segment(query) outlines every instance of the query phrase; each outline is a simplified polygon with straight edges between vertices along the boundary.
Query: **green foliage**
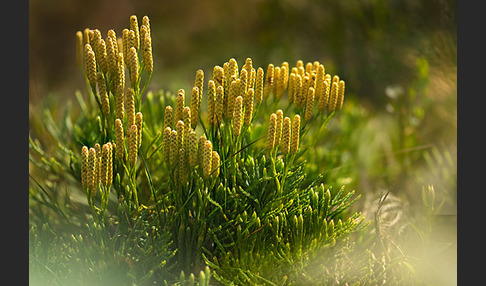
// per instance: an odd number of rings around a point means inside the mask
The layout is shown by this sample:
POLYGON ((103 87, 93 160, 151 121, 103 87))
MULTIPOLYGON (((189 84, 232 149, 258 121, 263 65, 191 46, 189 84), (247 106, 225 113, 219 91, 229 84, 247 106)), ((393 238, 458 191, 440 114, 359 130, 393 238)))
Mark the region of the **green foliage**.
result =
MULTIPOLYGON (((82 277, 83 283, 115 283, 110 279, 144 285, 150 281, 168 281, 175 284, 178 273, 199 273, 207 263, 214 272, 212 277, 223 284, 227 281, 245 281, 258 284, 263 282, 276 283, 286 275, 289 282, 310 281, 319 277, 289 277, 287 272, 303 270, 320 256, 329 254, 332 261, 332 249, 343 237, 358 229, 361 222, 358 212, 349 216, 346 211, 359 197, 342 189, 335 191, 324 187, 321 176, 309 178, 305 170, 306 162, 302 160, 304 150, 295 157, 268 156, 258 144, 262 134, 263 121, 252 130, 246 130, 241 149, 228 148, 225 154, 223 144, 215 144, 215 149, 222 153, 221 175, 216 178, 203 179, 199 167, 191 171, 185 185, 174 179, 174 170, 164 167, 161 134, 164 105, 174 104, 174 96, 163 91, 155 93, 150 92, 141 107, 145 111, 142 143, 139 154, 139 162, 134 171, 138 201, 138 208, 126 177, 130 173, 118 173, 114 180, 106 211, 97 208, 100 198, 97 194, 92 200, 81 200, 86 194, 80 185, 81 171, 80 146, 93 144, 101 140, 99 118, 93 111, 81 111, 77 117, 69 114, 58 127, 47 108, 44 112, 44 128, 35 131, 54 137, 60 148, 51 153, 45 152, 39 140, 30 138, 30 159, 36 170, 31 173, 31 249, 31 279, 57 284, 82 277), (62 183, 69 192, 58 192, 62 183), (40 180, 39 174, 50 174, 44 180, 40 180), (70 127, 70 132, 57 132, 70 127), (57 184, 51 185, 52 177, 57 184), (277 271, 274 264, 280 265, 277 271)), ((229 139, 214 129, 207 136, 217 142, 229 139)), ((95 106, 91 100, 86 101, 78 94, 77 99, 81 106, 95 106)), ((201 281, 209 280, 210 274, 199 275, 201 281)), ((127 170, 128 166, 119 165, 116 170, 127 170)))
POLYGON ((90 219, 86 224, 85 233, 59 234, 54 232, 46 222, 39 231, 36 226, 31 226, 29 241, 29 264, 30 278, 32 285, 128 285, 139 284, 144 285, 168 279, 170 267, 164 267, 174 255, 174 251, 170 249, 170 234, 156 232, 154 226, 149 225, 148 214, 144 214, 130 227, 126 221, 120 220, 117 224, 106 222, 99 224, 90 219))

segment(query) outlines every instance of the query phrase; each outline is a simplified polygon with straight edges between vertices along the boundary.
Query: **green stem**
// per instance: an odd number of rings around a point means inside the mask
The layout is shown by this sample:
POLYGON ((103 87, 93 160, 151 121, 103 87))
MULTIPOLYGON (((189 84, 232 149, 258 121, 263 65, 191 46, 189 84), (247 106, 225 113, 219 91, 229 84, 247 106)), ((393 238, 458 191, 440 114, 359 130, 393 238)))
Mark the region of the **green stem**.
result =
POLYGON ((149 74, 145 82, 141 92, 140 93, 140 99, 141 101, 141 96, 143 95, 146 90, 151 79, 152 74, 149 74))
POLYGON ((100 99, 98 95, 97 96, 96 88, 95 86, 91 86, 90 84, 91 90, 96 101, 99 109, 101 112, 102 110, 100 99))
POLYGON ((289 166, 292 164, 293 160, 293 155, 292 157, 289 153, 288 155, 284 155, 284 170, 280 186, 281 187, 279 193, 281 196, 283 193, 284 186, 288 171, 289 166))
POLYGON ((277 185, 277 191, 280 195, 282 192, 281 185, 279 179, 278 181, 278 176, 276 170, 275 163, 275 159, 276 159, 274 155, 276 155, 276 150, 275 148, 269 152, 269 156, 271 161, 272 169, 272 173, 274 177, 276 185, 277 185))
POLYGON ((108 133, 107 130, 107 118, 103 112, 101 112, 101 121, 102 127, 101 142, 106 142, 108 133))
POLYGON ((131 171, 131 177, 130 179, 133 190, 132 192, 133 192, 136 207, 137 211, 139 207, 138 194, 136 183, 136 177, 135 166, 133 166, 131 171))
POLYGON ((129 183, 131 188, 130 189, 131 194, 128 197, 128 204, 131 209, 131 199, 132 195, 135 202, 136 209, 138 210, 139 205, 137 192, 136 187, 136 179, 135 166, 133 166, 129 165, 128 167, 124 164, 125 171, 128 177, 129 183))

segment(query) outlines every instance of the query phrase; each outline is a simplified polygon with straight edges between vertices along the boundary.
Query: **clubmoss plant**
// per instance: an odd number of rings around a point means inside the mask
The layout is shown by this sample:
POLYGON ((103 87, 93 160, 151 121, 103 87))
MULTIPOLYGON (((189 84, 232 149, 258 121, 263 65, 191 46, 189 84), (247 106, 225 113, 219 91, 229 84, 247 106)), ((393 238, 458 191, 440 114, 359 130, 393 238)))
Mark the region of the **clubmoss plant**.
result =
MULTIPOLYGON (((153 69, 151 30, 148 16, 143 17, 141 27, 133 14, 120 39, 112 29, 104 39, 99 30, 87 29, 76 33, 77 49, 84 43, 84 74, 87 84, 87 94, 77 96, 82 111, 71 134, 73 139, 60 140, 69 156, 70 193, 79 188, 86 197, 83 215, 87 222, 85 232, 97 247, 129 262, 128 274, 138 282, 166 279, 172 283, 185 282, 207 285, 214 280, 222 284, 253 285, 287 283, 300 285, 314 282, 323 275, 312 273, 299 277, 321 255, 334 256, 332 249, 361 225, 360 213, 348 214, 347 210, 358 197, 344 189, 325 185, 321 176, 308 178, 305 170, 307 146, 300 146, 301 140, 313 130, 320 130, 342 107, 344 96, 344 80, 333 81, 329 106, 327 110, 329 80, 322 63, 297 61, 295 67, 284 61, 281 65, 267 64, 266 72, 248 57, 240 69, 236 58, 214 66, 212 75, 206 78, 202 69, 198 69, 186 104, 186 92, 182 87, 175 95, 169 92, 148 92, 143 100, 153 69), (201 108, 206 101, 207 111, 201 108)), ((31 149, 36 150, 36 144, 32 140, 31 149)), ((329 271, 323 263, 322 269, 329 271)))
POLYGON ((90 44, 86 44, 85 47, 84 51, 85 57, 85 69, 87 78, 92 88, 96 85, 97 81, 96 74, 96 65, 97 65, 94 52, 90 44))

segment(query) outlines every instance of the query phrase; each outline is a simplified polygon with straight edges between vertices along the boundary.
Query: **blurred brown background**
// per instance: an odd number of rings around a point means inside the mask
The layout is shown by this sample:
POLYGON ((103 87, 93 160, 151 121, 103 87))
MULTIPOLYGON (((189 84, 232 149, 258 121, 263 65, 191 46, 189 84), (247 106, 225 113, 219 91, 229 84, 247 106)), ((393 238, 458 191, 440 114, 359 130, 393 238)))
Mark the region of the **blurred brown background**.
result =
POLYGON ((32 105, 48 94, 54 94, 60 98, 72 98, 75 90, 84 88, 81 74, 76 65, 75 54, 75 32, 87 27, 99 29, 104 37, 109 29, 114 29, 119 36, 124 27, 128 27, 129 15, 136 14, 140 20, 145 14, 150 17, 152 28, 155 69, 150 88, 176 90, 190 85, 197 69, 202 68, 209 73, 216 64, 221 65, 232 57, 242 64, 247 57, 252 57, 254 65, 265 67, 270 63, 279 64, 286 60, 292 65, 299 59, 306 61, 320 60, 331 74, 339 74, 346 82, 348 96, 356 96, 379 107, 386 103, 385 89, 389 86, 407 86, 414 77, 416 59, 422 57, 427 59, 431 68, 442 80, 438 89, 454 90, 457 54, 456 4, 454 0, 440 1, 399 0, 395 1, 375 0, 358 1, 268 0, 229 1, 221 0, 191 1, 113 1, 75 0, 71 1, 49 0, 30 0, 29 5, 29 100, 32 105))

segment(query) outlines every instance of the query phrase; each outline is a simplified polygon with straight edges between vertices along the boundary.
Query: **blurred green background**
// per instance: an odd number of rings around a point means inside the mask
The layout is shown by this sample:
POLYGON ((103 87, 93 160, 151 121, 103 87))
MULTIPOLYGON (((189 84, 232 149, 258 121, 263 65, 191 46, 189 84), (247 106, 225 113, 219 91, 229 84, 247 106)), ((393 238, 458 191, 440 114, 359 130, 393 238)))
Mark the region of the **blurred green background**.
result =
POLYGON ((30 114, 34 112, 46 96, 54 100, 61 109, 67 99, 73 99, 76 90, 84 91, 85 85, 81 70, 76 66, 75 43, 75 32, 87 28, 98 28, 104 37, 109 29, 114 29, 120 37, 123 28, 129 27, 129 15, 150 16, 155 70, 148 90, 163 90, 175 92, 181 88, 188 90, 192 87, 196 70, 203 69, 209 78, 212 68, 234 58, 242 65, 247 57, 252 57, 254 66, 266 68, 269 63, 279 65, 286 60, 293 67, 297 60, 322 62, 329 74, 337 74, 346 81, 346 94, 345 107, 349 115, 329 127, 330 133, 327 139, 335 144, 325 147, 334 148, 338 143, 350 150, 336 149, 337 155, 334 165, 327 161, 328 166, 316 166, 322 171, 329 167, 353 173, 359 181, 350 185, 364 192, 386 187, 415 193, 411 196, 420 199, 418 186, 425 184, 444 185, 455 198, 457 115, 457 28, 456 1, 385 0, 337 1, 296 0, 257 0, 237 1, 217 0, 195 1, 158 1, 30 0, 29 5, 29 86, 30 114), (407 186, 410 180, 414 180, 413 186, 407 186), (444 161, 448 164, 443 172, 444 161), (439 165, 434 173, 434 164, 439 165))

